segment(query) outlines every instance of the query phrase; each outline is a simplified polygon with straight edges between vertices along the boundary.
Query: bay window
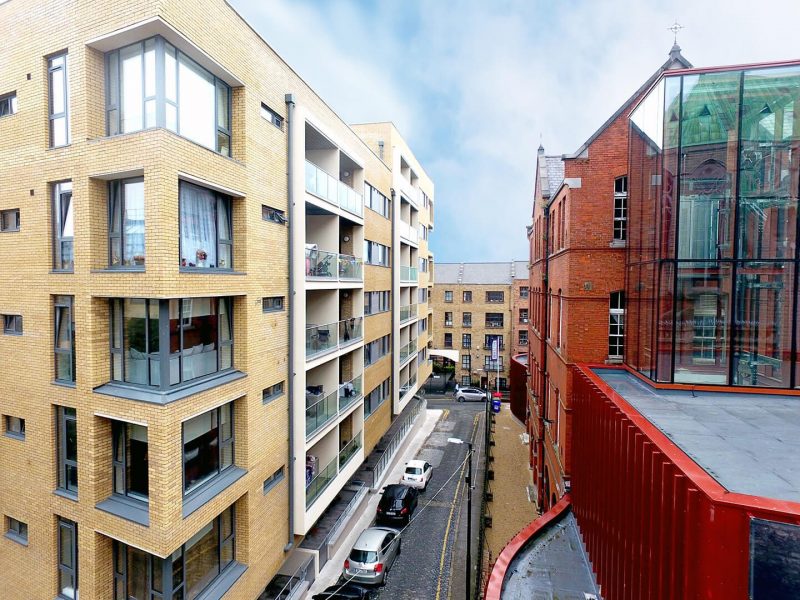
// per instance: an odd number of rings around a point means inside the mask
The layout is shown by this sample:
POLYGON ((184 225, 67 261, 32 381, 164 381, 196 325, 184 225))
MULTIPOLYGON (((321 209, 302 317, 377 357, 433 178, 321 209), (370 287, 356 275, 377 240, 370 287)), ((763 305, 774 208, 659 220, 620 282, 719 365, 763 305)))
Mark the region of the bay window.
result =
POLYGON ((155 300, 131 298, 111 299, 111 372, 113 381, 164 389, 233 368, 233 341, 232 298, 196 298, 155 300))
POLYGON ((153 127, 163 127, 226 156, 230 155, 231 133, 231 96, 230 87, 161 37, 157 36, 110 52, 106 56, 106 106, 108 135, 133 132, 153 127))
POLYGON ((180 182, 180 267, 185 268, 207 268, 232 269, 233 263, 231 197, 185 182, 180 182))

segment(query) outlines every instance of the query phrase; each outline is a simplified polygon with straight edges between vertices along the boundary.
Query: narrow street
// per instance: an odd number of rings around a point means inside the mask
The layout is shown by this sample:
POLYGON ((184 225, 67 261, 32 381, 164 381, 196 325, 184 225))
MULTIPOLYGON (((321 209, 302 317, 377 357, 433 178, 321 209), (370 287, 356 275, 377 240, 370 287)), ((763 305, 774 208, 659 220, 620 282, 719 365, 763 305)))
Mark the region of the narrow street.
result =
MULTIPOLYGON (((388 575, 385 587, 380 588, 376 597, 386 600, 414 599, 439 600, 464 596, 464 572, 466 529, 466 506, 465 483, 467 446, 448 443, 449 438, 474 439, 473 475, 476 475, 473 493, 473 516, 480 510, 480 480, 477 476, 483 452, 484 403, 456 403, 451 398, 443 399, 428 398, 428 407, 446 411, 417 455, 418 459, 427 460, 434 467, 434 476, 426 492, 422 493, 412 521, 402 534, 402 553, 388 575)), ((477 539, 477 521, 473 520, 472 542, 477 539)), ((473 542, 473 561, 476 561, 476 550, 473 542)))

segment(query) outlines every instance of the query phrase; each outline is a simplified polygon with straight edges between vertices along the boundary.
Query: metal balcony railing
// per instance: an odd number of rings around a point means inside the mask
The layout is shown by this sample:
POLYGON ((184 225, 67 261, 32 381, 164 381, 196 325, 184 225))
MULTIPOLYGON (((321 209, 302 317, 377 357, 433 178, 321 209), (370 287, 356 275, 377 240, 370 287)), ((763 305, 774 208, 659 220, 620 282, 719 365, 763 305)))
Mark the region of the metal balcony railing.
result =
POLYGON ((363 335, 363 317, 355 317, 348 319, 323 325, 307 325, 306 330, 306 358, 311 358, 339 347, 350 344, 361 339, 363 335))
POLYGON ((363 260, 350 255, 342 254, 306 247, 305 252, 305 273, 307 279, 350 280, 363 280, 363 260))

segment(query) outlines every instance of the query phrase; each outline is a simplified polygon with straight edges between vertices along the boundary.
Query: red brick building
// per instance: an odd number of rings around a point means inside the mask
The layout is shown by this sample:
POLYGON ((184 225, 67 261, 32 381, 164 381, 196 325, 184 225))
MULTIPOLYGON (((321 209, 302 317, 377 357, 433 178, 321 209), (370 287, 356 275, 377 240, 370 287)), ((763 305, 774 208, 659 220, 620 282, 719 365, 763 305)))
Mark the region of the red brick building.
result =
POLYGON ((511 302, 512 310, 512 339, 510 340, 511 356, 528 353, 530 312, 528 261, 515 261, 512 265, 512 298, 511 302))
POLYGON ((575 153, 561 156, 548 156, 541 145, 538 153, 532 223, 528 230, 530 249, 529 390, 530 416, 528 424, 531 441, 531 462, 540 508, 545 511, 570 489, 572 424, 572 395, 570 365, 577 363, 616 363, 622 360, 627 219, 628 117, 635 104, 666 69, 691 67, 675 46, 667 60, 575 153))

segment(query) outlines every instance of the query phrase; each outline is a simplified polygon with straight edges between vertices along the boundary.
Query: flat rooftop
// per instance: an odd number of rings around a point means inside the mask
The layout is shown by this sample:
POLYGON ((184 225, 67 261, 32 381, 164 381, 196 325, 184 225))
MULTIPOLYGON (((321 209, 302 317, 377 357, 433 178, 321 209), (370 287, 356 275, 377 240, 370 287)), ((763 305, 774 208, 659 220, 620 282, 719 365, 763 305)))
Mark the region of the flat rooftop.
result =
POLYGON ((502 589, 502 600, 584 599, 593 595, 600 599, 600 594, 591 569, 575 519, 571 511, 567 511, 559 520, 549 526, 527 543, 515 556, 509 565, 502 589))
POLYGON ((666 390, 653 388, 627 371, 612 369, 595 369, 594 373, 601 378, 708 473, 730 492, 800 502, 800 397, 775 394, 760 394, 666 390))

